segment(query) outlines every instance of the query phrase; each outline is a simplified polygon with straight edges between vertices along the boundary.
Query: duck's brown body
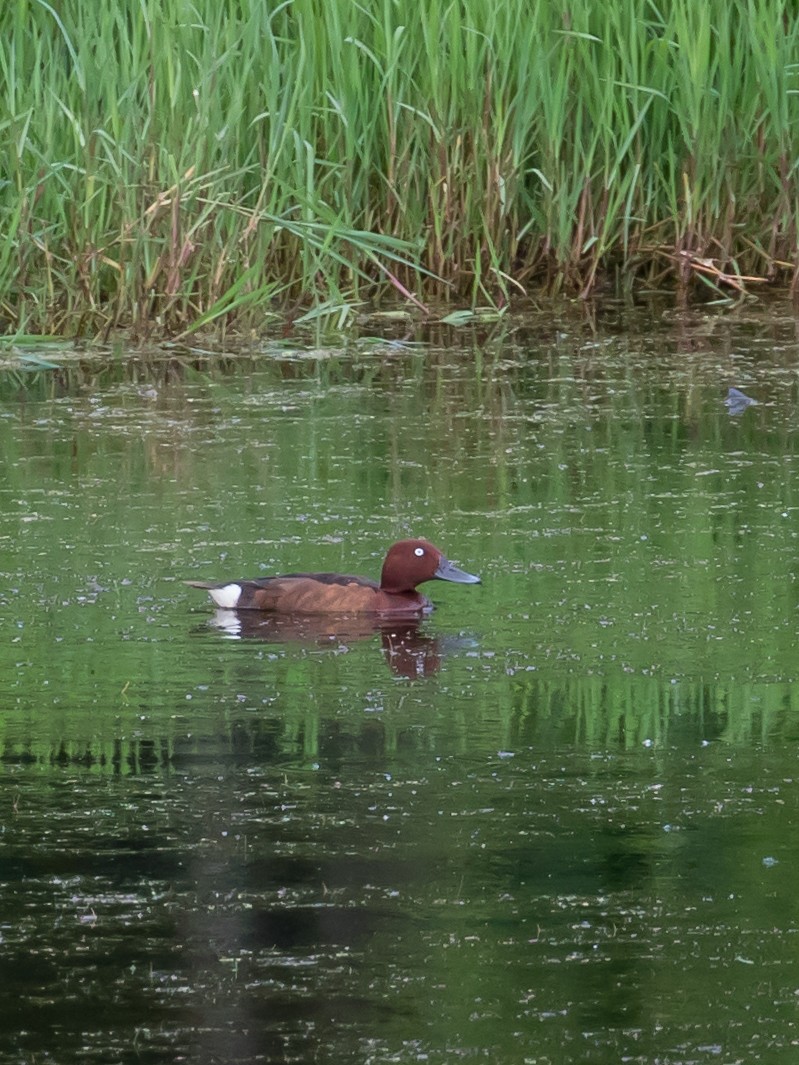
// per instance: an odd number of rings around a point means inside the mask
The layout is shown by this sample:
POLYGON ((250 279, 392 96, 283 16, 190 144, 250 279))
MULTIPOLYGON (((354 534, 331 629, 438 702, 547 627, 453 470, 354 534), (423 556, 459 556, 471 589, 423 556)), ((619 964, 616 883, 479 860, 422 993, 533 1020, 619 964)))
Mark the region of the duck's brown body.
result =
POLYGON ((432 602, 416 590, 417 585, 427 580, 438 579, 462 583, 479 583, 479 578, 455 568, 428 540, 405 540, 393 545, 386 556, 379 584, 367 578, 330 573, 301 573, 247 580, 226 582, 188 581, 189 585, 207 590, 218 607, 239 610, 256 610, 288 614, 365 614, 383 616, 419 616, 432 610, 432 602))

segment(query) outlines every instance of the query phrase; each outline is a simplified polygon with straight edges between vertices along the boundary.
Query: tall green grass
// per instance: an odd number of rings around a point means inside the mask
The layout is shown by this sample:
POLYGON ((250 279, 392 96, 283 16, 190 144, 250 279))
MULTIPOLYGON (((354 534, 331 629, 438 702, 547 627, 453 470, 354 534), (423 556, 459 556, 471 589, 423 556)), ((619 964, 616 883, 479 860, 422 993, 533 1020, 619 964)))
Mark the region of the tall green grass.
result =
POLYGON ((121 326, 178 333, 205 325, 258 326, 270 312, 330 314, 388 291, 421 300, 444 296, 501 304, 538 283, 588 294, 606 279, 740 287, 742 276, 793 279, 797 266, 799 8, 786 0, 433 0, 417 6, 394 0, 118 0, 112 5, 76 0, 6 0, 0 8, 0 316, 10 332, 96 332, 121 326))

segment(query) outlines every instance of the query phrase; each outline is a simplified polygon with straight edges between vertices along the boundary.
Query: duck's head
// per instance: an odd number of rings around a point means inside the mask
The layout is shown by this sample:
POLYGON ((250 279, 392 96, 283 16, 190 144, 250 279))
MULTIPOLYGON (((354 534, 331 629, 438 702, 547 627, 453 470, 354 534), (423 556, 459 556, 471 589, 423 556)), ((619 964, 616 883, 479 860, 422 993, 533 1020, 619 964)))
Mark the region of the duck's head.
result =
POLYGON ((428 541, 421 539, 410 539, 397 542, 389 549, 383 565, 380 583, 381 591, 398 594, 414 592, 418 585, 429 580, 438 579, 458 583, 471 584, 480 583, 480 578, 458 568, 448 561, 441 551, 428 541))

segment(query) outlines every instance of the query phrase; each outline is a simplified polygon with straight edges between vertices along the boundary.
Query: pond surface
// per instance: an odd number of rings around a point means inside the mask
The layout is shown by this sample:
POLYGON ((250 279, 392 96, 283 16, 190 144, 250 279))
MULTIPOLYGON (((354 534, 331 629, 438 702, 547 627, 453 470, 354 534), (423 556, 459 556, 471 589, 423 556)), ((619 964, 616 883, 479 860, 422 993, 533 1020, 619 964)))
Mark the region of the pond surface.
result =
POLYGON ((799 654, 799 496, 797 458, 799 340, 788 309, 757 306, 689 314, 608 306, 595 320, 564 307, 474 332, 425 330, 378 339, 379 321, 338 350, 286 344, 220 356, 178 350, 121 358, 119 353, 44 353, 59 369, 43 369, 23 352, 0 371, 0 620, 0 1059, 4 1062, 338 1062, 671 1063, 795 1062, 799 1037, 799 654), (318 569, 376 576, 389 543, 408 535, 429 537, 482 585, 427 584, 438 610, 413 631, 326 626, 301 631, 226 624, 184 579, 219 579, 318 569), (723 402, 732 385, 758 401, 735 415, 723 402))

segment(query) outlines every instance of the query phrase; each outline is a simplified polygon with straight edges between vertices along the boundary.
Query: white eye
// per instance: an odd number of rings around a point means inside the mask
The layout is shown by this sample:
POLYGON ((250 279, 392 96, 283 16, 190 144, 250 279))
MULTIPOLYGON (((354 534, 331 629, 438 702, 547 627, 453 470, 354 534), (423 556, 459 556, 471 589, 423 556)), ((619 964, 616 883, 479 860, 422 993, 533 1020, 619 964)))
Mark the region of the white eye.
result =
POLYGON ((424 549, 420 548, 422 547, 418 547, 414 550, 414 554, 418 557, 422 557, 425 554, 424 549))

